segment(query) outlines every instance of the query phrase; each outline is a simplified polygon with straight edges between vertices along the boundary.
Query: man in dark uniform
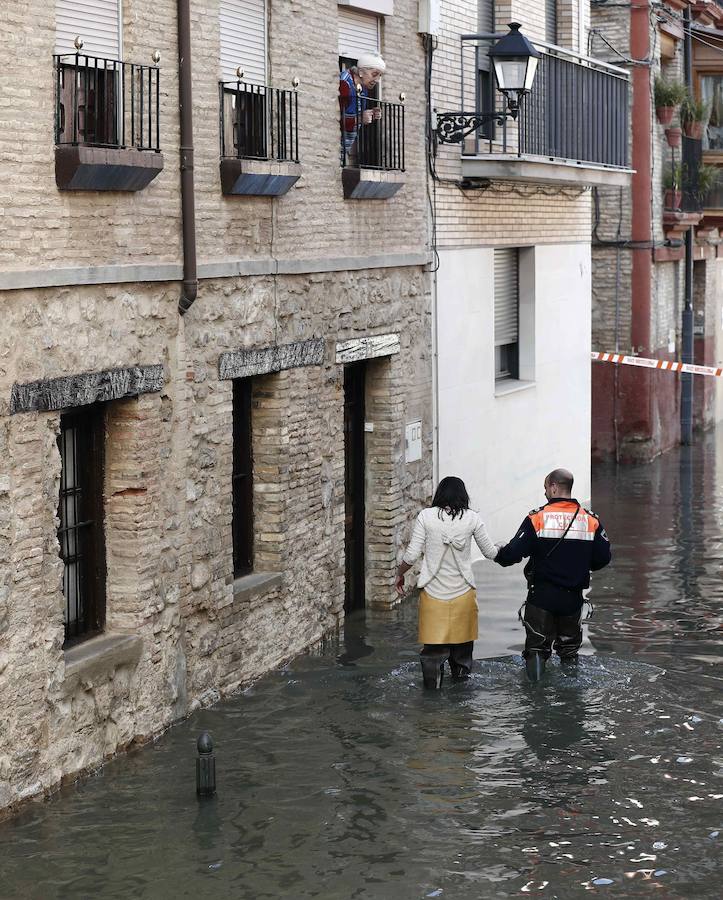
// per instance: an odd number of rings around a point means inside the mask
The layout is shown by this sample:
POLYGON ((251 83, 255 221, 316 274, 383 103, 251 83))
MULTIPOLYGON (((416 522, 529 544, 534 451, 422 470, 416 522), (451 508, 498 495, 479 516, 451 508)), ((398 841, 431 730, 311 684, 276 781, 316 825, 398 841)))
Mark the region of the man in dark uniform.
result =
POLYGON ((611 561, 610 542, 597 516, 572 497, 573 475, 565 469, 556 469, 545 478, 544 487, 547 503, 526 517, 514 538, 500 548, 495 561, 503 566, 510 566, 529 556, 524 572, 529 584, 523 620, 527 635, 524 652, 528 677, 533 681, 538 681, 554 648, 563 664, 575 663, 582 640, 581 613, 584 600, 582 592, 589 587, 591 571, 601 569, 611 561))

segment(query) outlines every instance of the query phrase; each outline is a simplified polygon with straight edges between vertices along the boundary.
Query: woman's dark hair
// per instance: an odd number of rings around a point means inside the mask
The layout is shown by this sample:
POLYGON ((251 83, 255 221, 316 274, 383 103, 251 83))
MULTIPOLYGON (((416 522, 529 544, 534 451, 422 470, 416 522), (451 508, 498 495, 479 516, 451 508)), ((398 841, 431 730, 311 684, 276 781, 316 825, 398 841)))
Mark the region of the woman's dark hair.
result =
POLYGON ((459 478, 453 476, 449 476, 442 479, 439 484, 432 500, 432 506, 440 509, 449 511, 453 519, 458 515, 462 515, 464 511, 469 508, 469 497, 464 482, 459 478))

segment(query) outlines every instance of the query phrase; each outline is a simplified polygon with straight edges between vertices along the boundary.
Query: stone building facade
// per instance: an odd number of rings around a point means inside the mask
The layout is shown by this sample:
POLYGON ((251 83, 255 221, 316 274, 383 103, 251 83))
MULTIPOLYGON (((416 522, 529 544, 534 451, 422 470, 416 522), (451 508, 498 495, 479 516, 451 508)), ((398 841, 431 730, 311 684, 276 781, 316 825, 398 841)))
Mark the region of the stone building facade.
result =
POLYGON ((401 189, 388 199, 345 199, 340 162, 338 86, 340 15, 336 0, 266 1, 267 84, 290 90, 297 77, 299 180, 284 196, 224 196, 219 165, 220 0, 190 1, 196 238, 199 286, 197 299, 183 316, 178 309, 183 273, 176 1, 122 0, 122 59, 148 67, 159 50, 158 122, 161 170, 142 190, 60 190, 56 182, 54 60, 58 27, 53 3, 31 2, 1 5, 0 85, 5 121, 0 137, 0 294, 5 318, 0 341, 0 694, 0 810, 50 790, 124 748, 148 740, 197 707, 238 689, 342 625, 351 554, 344 524, 355 514, 364 570, 354 603, 385 607, 394 603, 394 565, 411 517, 430 494, 432 474, 430 287, 425 180, 424 56, 416 0, 355 4, 357 16, 376 15, 381 52, 387 63, 382 99, 405 95, 405 162, 401 189), (60 557, 70 520, 59 504, 76 474, 66 438, 81 439, 91 412, 100 423, 95 448, 103 463, 93 497, 102 546, 95 546, 93 576, 103 584, 102 624, 79 642, 66 640, 69 551, 60 557), (233 480, 237 473, 238 441, 250 441, 252 523, 250 572, 235 578, 233 480), (405 452, 405 424, 422 422, 419 454, 405 452), (361 392, 354 407, 347 388, 352 368, 361 392), (356 482, 350 471, 350 451, 363 463, 356 482), (35 79, 27 81, 26 60, 33 59, 35 79), (248 397, 243 418, 234 396, 248 397))
MULTIPOLYGON (((593 349, 670 360, 681 360, 683 310, 685 302, 685 230, 695 228, 693 255, 694 363, 717 366, 723 357, 723 334, 720 327, 723 302, 723 257, 718 229, 699 214, 687 214, 664 208, 666 176, 682 162, 682 148, 669 146, 665 126, 658 122, 652 98, 656 76, 683 82, 684 12, 688 0, 672 0, 654 12, 650 4, 635 9, 593 4, 591 43, 594 52, 635 72, 631 114, 630 144, 637 173, 629 187, 597 188, 593 200, 593 349)), ((593 457, 645 462, 681 441, 681 378, 676 374, 600 364, 593 366, 593 457)), ((694 425, 705 429, 721 419, 723 392, 716 379, 696 378, 694 385, 694 425)), ((678 113, 671 124, 680 125, 678 113)))

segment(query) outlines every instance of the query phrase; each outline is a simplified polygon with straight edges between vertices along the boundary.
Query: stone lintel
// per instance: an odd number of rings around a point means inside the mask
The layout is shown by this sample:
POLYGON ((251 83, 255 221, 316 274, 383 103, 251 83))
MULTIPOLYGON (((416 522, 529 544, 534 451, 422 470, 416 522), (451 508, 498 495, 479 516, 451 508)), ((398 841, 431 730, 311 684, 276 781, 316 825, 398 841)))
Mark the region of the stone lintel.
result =
POLYGON ((159 152, 138 150, 133 148, 101 148, 82 145, 59 145, 55 147, 56 167, 56 184, 60 190, 121 191, 138 191, 146 187, 163 169, 163 155, 159 152))
POLYGON ((400 335, 395 333, 381 335, 367 336, 336 343, 336 363, 346 363, 400 353, 400 335))
POLYGON ((278 345, 262 348, 242 349, 222 353, 219 358, 219 379, 224 380, 266 374, 299 367, 322 365, 324 360, 325 341, 319 338, 282 345, 278 345))
POLYGON ((163 365, 157 364, 83 373, 68 376, 13 385, 10 403, 10 413, 60 410, 160 391, 164 385, 163 365))

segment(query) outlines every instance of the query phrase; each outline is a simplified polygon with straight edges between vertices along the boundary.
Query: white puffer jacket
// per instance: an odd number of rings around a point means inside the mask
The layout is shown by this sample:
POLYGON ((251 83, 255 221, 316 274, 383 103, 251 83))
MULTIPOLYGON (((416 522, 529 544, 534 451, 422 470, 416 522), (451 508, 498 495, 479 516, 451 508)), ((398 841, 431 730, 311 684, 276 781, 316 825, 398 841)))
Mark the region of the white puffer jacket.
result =
POLYGON ((471 565, 471 543, 473 537, 481 553, 490 560, 497 556, 497 549, 490 538, 481 518, 477 512, 469 510, 453 519, 450 514, 436 507, 424 509, 417 517, 410 542, 402 559, 411 566, 423 553, 423 559, 418 584, 419 589, 425 588, 431 596, 441 600, 449 600, 464 593, 475 586, 471 565))

